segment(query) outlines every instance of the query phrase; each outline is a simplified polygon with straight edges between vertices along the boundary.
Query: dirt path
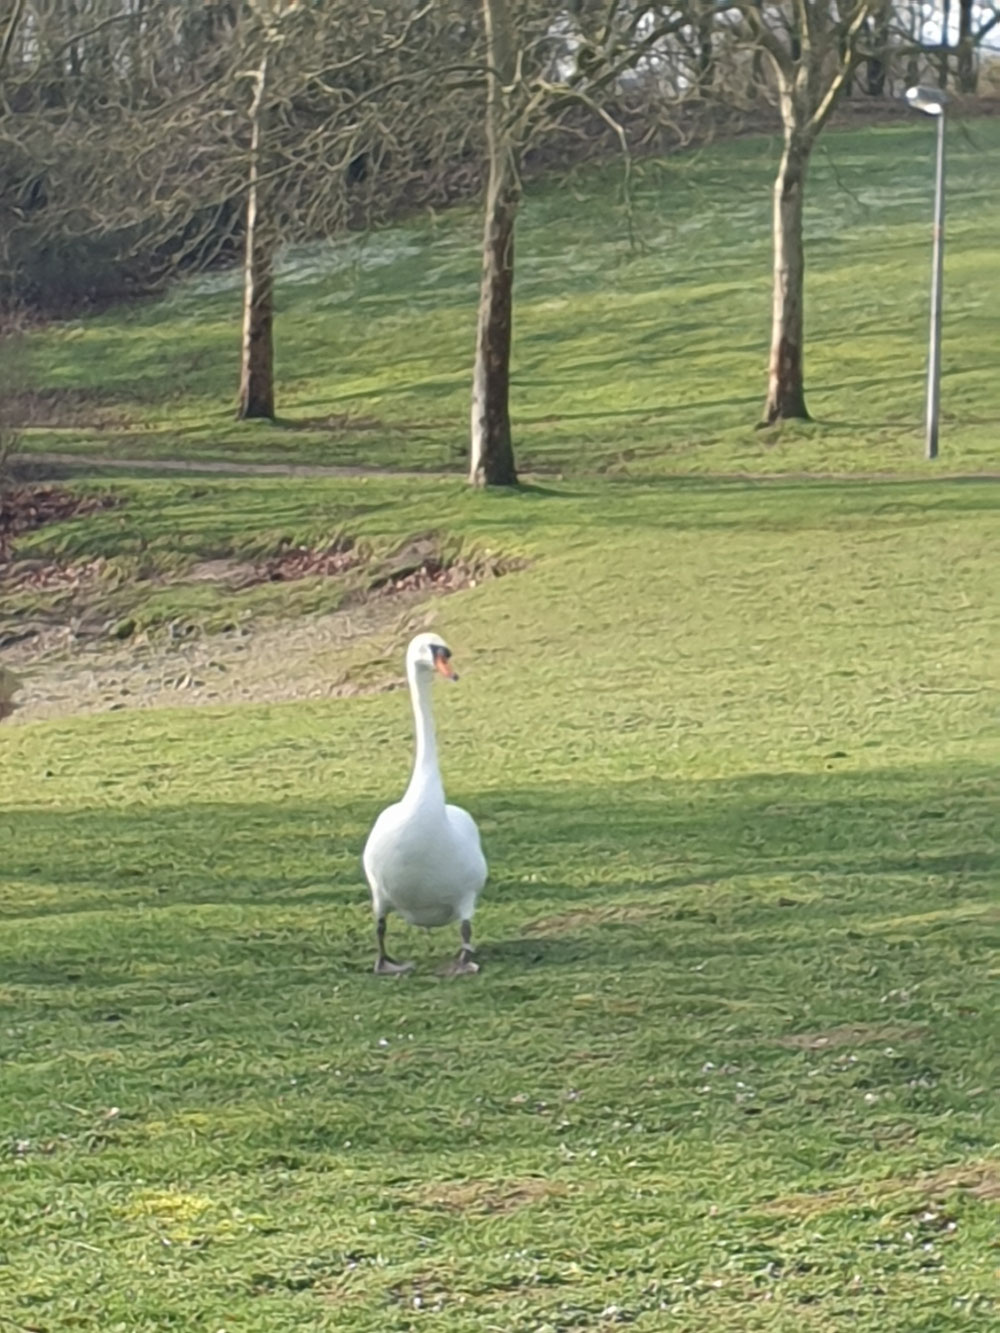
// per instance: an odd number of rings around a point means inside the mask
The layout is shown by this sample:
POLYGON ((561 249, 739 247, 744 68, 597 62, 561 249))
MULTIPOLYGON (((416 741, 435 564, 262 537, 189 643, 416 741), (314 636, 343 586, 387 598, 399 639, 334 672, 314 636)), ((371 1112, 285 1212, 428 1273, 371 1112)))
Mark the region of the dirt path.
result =
MULTIPOLYGON (((242 477, 326 477, 333 478, 384 477, 409 479, 438 478, 465 479, 463 470, 395 470, 390 468, 360 465, 333 465, 199 460, 181 458, 133 459, 45 452, 19 454, 12 462, 12 470, 20 481, 38 480, 41 473, 46 480, 56 480, 68 475, 139 471, 156 474, 211 475, 242 477)), ((908 482, 922 479, 923 474, 915 468, 912 472, 870 472, 858 473, 817 470, 813 471, 735 472, 661 474, 655 479, 660 482, 729 483, 831 482, 863 484, 875 482, 908 482)), ((935 473, 935 480, 951 482, 1000 481, 1000 471, 988 470, 969 473, 935 473)), ((559 470, 535 469, 520 472, 521 483, 549 483, 563 478, 559 470)), ((626 484, 637 479, 628 475, 614 480, 617 484, 626 484)))
POLYGON ((22 677, 18 708, 4 726, 20 725, 48 718, 134 709, 290 701, 312 698, 334 698, 395 688, 404 682, 398 671, 399 651, 408 637, 433 623, 436 599, 425 591, 326 615, 252 627, 177 643, 132 642, 123 646, 73 647, 67 631, 49 631, 38 639, 5 649, 3 661, 22 677))
POLYGON ((94 473, 103 471, 196 474, 212 474, 226 476, 293 477, 341 477, 390 476, 395 478, 458 477, 464 475, 459 471, 429 470, 398 470, 362 465, 333 465, 200 460, 182 458, 136 459, 43 452, 18 454, 12 462, 12 469, 22 480, 32 480, 42 473, 50 480, 55 473, 94 473))

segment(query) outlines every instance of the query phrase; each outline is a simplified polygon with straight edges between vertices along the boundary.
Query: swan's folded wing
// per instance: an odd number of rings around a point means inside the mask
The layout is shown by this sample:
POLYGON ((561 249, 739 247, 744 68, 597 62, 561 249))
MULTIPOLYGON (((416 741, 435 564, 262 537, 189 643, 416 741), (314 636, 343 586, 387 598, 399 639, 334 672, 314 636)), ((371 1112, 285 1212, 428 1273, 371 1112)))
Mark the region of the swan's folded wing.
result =
POLYGON ((485 884, 489 872, 482 848, 480 834, 475 821, 469 813, 460 807, 449 804, 446 808, 447 818, 457 847, 471 880, 478 880, 477 891, 485 884))

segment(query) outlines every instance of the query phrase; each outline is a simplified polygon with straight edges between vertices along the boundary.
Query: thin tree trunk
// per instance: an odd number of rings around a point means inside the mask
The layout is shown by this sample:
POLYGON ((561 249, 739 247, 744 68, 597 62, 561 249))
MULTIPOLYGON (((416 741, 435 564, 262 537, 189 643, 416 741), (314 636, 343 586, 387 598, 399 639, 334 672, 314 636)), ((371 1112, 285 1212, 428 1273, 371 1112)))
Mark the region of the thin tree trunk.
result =
MULTIPOLYGON (((885 54, 879 54, 868 57, 866 69, 866 95, 873 98, 881 98, 885 96, 886 86, 886 63, 885 54)), ((881 53, 887 53, 887 48, 880 45, 879 49, 881 53)))
POLYGON ((716 10, 714 4, 700 6, 697 16, 697 35, 698 45, 697 66, 699 87, 706 92, 712 89, 715 83, 715 58, 713 46, 716 10))
POLYGON ((977 86, 977 76, 973 32, 973 0, 959 0, 959 26, 956 75, 958 91, 963 94, 975 94, 977 86))
POLYGON ((246 216, 241 374, 237 419, 271 419, 275 416, 273 361, 273 271, 274 237, 260 181, 260 165, 263 111, 268 59, 266 54, 257 73, 257 85, 251 109, 251 137, 246 216))
POLYGON ((792 419, 809 420, 805 402, 803 358, 804 326, 804 283, 803 198, 810 143, 786 130, 785 145, 774 188, 773 209, 773 310, 768 392, 763 424, 792 419))
POLYGON ((866 61, 865 91, 869 97, 878 98, 885 96, 890 56, 890 23, 892 15, 891 6, 887 3, 883 3, 872 16, 869 33, 871 45, 871 52, 866 61))
POLYGON ((759 97, 767 93, 767 83, 763 53, 759 48, 755 48, 752 54, 751 62, 750 83, 751 93, 759 97))
POLYGON ((504 486, 517 484, 509 414, 509 382, 513 307, 514 233, 520 193, 509 121, 509 98, 505 90, 513 84, 515 75, 514 35, 508 0, 482 0, 492 69, 489 78, 487 105, 487 135, 489 155, 489 172, 483 241, 483 254, 471 415, 470 484, 484 486, 504 486))
POLYGON ((941 37, 938 56, 939 70, 939 87, 943 90, 947 89, 949 80, 950 30, 950 0, 942 0, 941 15, 941 37))
POLYGON ((490 185, 484 234, 482 275, 472 400, 470 482, 477 485, 514 485, 517 481, 512 444, 509 410, 509 384, 513 305, 514 235, 518 198, 516 183, 501 180, 490 185))
MULTIPOLYGON (((750 90, 752 94, 759 96, 767 93, 767 80, 765 72, 765 60, 763 50, 759 43, 755 43, 752 50, 750 76, 750 90)), ((753 0, 754 7, 763 13, 763 0, 753 0)))

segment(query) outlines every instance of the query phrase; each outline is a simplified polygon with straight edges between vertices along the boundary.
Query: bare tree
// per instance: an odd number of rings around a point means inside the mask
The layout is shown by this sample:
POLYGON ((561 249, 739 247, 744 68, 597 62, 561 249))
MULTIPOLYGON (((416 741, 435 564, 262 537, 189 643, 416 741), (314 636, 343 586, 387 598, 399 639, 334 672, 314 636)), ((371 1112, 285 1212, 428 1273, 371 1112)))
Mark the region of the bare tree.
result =
POLYGON ((470 483, 480 485, 514 485, 517 479, 512 443, 509 409, 509 375, 513 314, 514 235, 520 192, 517 157, 519 150, 511 104, 516 75, 515 34, 509 0, 482 0, 489 65, 486 123, 489 173, 486 200, 471 417, 470 483))
POLYGON ((512 339, 515 230, 521 195, 520 173, 523 156, 532 147, 560 133, 571 111, 585 108, 593 119, 603 122, 627 154, 627 134, 607 106, 609 93, 617 93, 622 76, 656 57, 661 43, 690 23, 690 14, 676 5, 622 0, 580 0, 556 14, 550 4, 508 0, 481 0, 485 37, 487 180, 471 418, 470 483, 474 485, 514 485, 517 479, 510 420, 510 364, 512 339))
POLYGON ((238 158, 233 152, 231 118, 218 93, 230 60, 222 43, 209 53, 191 34, 206 29, 205 16, 226 7, 214 0, 182 0, 171 6, 152 6, 137 0, 24 0, 18 34, 10 48, 0 120, 0 283, 8 294, 58 303, 60 282, 86 293, 89 270, 169 271, 184 251, 195 251, 216 224, 219 201, 239 195, 238 158))
POLYGON ((740 0, 744 35, 764 52, 773 70, 783 130, 783 149, 773 189, 773 290, 771 342, 767 392, 762 425, 790 419, 808 419, 804 377, 804 294, 805 260, 803 233, 803 211, 807 171, 813 146, 835 107, 849 77, 864 52, 860 40, 865 24, 876 10, 879 0, 848 0, 842 10, 831 0, 785 0, 761 10, 749 0, 740 0))
POLYGON ((273 277, 275 243, 273 210, 264 201, 261 177, 261 146, 266 133, 265 124, 269 53, 266 49, 254 76, 254 89, 249 115, 251 133, 249 153, 244 252, 243 313, 239 402, 237 413, 239 419, 274 418, 273 277))
POLYGON ((439 24, 430 17, 448 6, 389 0, 360 9, 347 0, 180 0, 168 6, 130 0, 23 0, 24 22, 0 30, 0 41, 11 56, 11 78, 4 78, 7 110, 0 104, 0 286, 29 292, 38 277, 52 285, 51 268, 32 259, 47 252, 101 255, 107 267, 140 272, 147 281, 164 280, 182 268, 233 258, 242 242, 245 281, 238 416, 274 416, 273 303, 275 261, 281 243, 335 233, 397 209, 409 184, 462 141, 471 117, 444 118, 433 84, 442 53, 452 56, 441 30, 455 19, 454 5, 439 24))
POLYGON ((980 4, 973 0, 958 0, 959 11, 956 77, 958 92, 969 95, 975 93, 977 85, 977 51, 1000 24, 1000 4, 980 4))
POLYGON ((866 49, 864 90, 868 97, 880 98, 885 95, 889 76, 891 51, 892 0, 878 0, 870 20, 865 20, 863 37, 866 49))

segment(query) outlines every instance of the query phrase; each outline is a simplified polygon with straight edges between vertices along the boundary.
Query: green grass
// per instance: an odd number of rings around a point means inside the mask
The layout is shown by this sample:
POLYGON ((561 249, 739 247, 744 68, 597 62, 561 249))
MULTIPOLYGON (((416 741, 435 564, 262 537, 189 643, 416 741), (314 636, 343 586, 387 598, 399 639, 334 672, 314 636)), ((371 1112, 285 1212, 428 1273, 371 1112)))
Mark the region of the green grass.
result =
MULTIPOLYGON (((814 154, 807 203, 807 385, 815 424, 774 434, 755 432, 764 396, 770 304, 769 206, 778 145, 769 138, 742 139, 640 168, 636 206, 637 248, 630 248, 617 168, 581 173, 568 184, 531 190, 519 229, 513 403, 518 459, 528 469, 652 476, 678 472, 815 470, 862 471, 919 466, 929 271, 932 129, 917 124, 826 134, 814 154)), ((191 280, 163 300, 44 331, 31 338, 26 381, 39 398, 39 424, 25 434, 30 449, 137 457, 323 462, 432 469, 461 467, 467 446, 468 397, 478 279, 479 220, 474 210, 462 210, 360 240, 290 252, 278 283, 277 358, 279 426, 234 423, 240 300, 238 271, 191 280)), ((999 420, 991 342, 1000 289, 995 253, 1000 194, 1000 121, 982 119, 949 131, 949 214, 946 252, 942 447, 948 468, 993 468, 999 420)))
MULTIPOLYGON (((399 984, 371 976, 373 940, 358 856, 372 818, 404 785, 412 740, 401 693, 283 705, 120 712, 0 730, 0 1329, 393 1333, 574 1330, 993 1330, 998 1326, 996 1204, 1000 1191, 998 972, 997 482, 955 474, 992 470, 1000 399, 990 354, 1000 125, 974 123, 977 151, 953 131, 942 470, 919 463, 931 142, 925 126, 828 136, 815 164, 810 215, 809 380, 817 424, 774 437, 751 430, 762 394, 768 307, 766 216, 773 144, 746 139, 646 172, 641 193, 642 255, 628 252, 611 172, 529 199, 520 242, 515 407, 522 461, 567 474, 513 493, 481 494, 441 477, 120 480, 121 506, 25 537, 19 556, 107 562, 101 606, 144 623, 330 608, 345 591, 335 580, 227 597, 184 580, 197 560, 251 557, 347 531, 378 555, 413 534, 528 559, 526 569, 436 603, 463 680, 436 695, 447 790, 479 819, 493 874, 476 921, 482 975, 449 984, 433 971, 456 941, 392 924, 392 946, 419 966, 399 984), (795 471, 858 473, 855 479, 727 479, 723 474, 795 471)), ((186 284, 165 301, 38 333, 27 348, 37 382, 76 422, 30 433, 29 448, 441 467, 463 452, 478 226, 470 212, 292 259, 279 324, 282 412, 299 421, 347 413, 356 428, 238 427, 227 420, 237 333, 237 292, 225 277, 186 284)))
MULTIPOLYGON (((401 984, 371 977, 372 938, 358 855, 370 820, 404 783, 411 749, 407 702, 400 693, 280 706, 127 713, 3 729, 0 915, 0 1124, 0 1326, 37 1330, 350 1330, 357 1333, 646 1329, 935 1331, 997 1328, 997 944, 997 486, 986 481, 566 482, 517 494, 475 495, 451 480, 131 483, 131 523, 169 551, 238 542, 245 531, 308 533, 342 523, 376 541, 437 525, 456 539, 532 556, 531 568, 440 603, 437 623, 454 648, 462 682, 436 694, 447 789, 479 818, 493 874, 477 920, 482 975, 448 984, 433 973, 455 941, 392 924, 393 946, 420 966, 401 984)), ((34 541, 127 554, 130 531, 109 511, 34 541)))

